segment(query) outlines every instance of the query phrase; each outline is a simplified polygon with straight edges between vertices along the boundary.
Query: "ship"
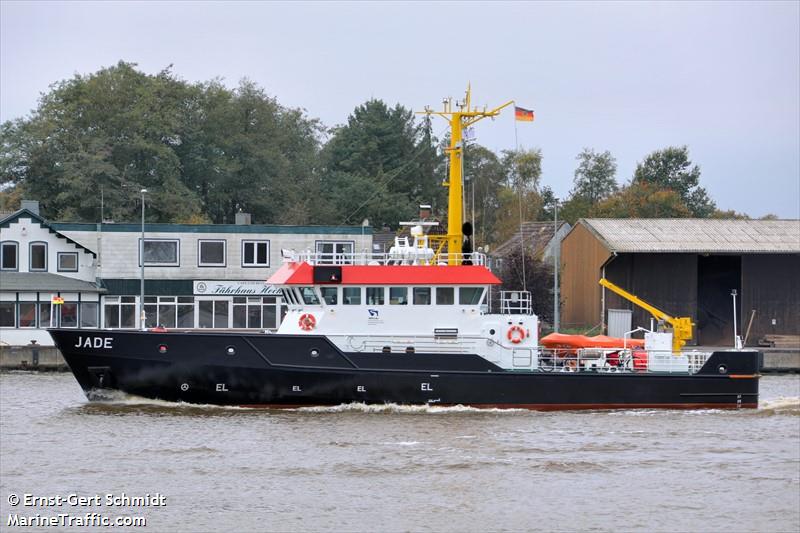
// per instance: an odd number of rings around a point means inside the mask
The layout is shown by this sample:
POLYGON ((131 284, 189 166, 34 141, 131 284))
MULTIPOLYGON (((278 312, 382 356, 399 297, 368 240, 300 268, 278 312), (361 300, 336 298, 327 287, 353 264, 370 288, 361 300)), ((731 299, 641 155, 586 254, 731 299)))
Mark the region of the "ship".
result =
POLYGON ((707 352, 684 350, 687 323, 661 320, 659 327, 644 332, 644 339, 571 336, 556 333, 540 339, 540 325, 529 290, 499 291, 501 282, 489 268, 486 255, 472 248, 470 225, 462 220, 462 133, 482 118, 497 116, 512 101, 490 110, 472 107, 470 89, 460 103, 445 98, 443 111, 424 110, 449 120, 450 129, 447 226, 444 235, 425 231, 426 221, 410 221, 407 235, 397 237, 389 252, 334 253, 282 250, 284 263, 266 282, 279 290, 288 310, 277 332, 213 332, 174 330, 49 329, 51 337, 89 400, 106 400, 117 392, 151 399, 198 404, 285 408, 347 404, 458 405, 485 408, 518 408, 539 410, 669 408, 757 408, 762 355, 759 351, 740 348, 707 352))

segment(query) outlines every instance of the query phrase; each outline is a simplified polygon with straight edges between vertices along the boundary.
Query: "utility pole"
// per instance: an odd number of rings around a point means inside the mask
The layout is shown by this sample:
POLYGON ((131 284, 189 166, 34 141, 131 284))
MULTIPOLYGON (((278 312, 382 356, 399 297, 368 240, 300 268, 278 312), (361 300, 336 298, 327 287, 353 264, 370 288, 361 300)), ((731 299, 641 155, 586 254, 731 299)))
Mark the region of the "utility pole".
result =
POLYGON ((144 274, 145 264, 144 248, 145 236, 145 195, 148 191, 144 187, 141 190, 141 229, 140 252, 140 300, 139 304, 140 312, 140 325, 142 331, 146 331, 146 317, 144 307, 144 297, 145 291, 144 282, 145 278, 144 274))

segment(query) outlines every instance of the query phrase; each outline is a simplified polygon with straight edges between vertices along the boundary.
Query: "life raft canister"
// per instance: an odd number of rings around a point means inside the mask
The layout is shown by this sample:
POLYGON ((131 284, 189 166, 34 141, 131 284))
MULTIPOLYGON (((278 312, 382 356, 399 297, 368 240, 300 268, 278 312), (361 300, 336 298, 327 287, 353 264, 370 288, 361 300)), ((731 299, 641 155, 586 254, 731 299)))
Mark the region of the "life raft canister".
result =
POLYGON ((507 337, 510 342, 514 344, 518 344, 526 338, 526 332, 521 326, 517 325, 512 325, 509 329, 507 333, 507 337))
POLYGON ((299 319, 299 326, 302 330, 307 331, 313 330, 316 324, 316 318, 311 314, 306 313, 301 315, 299 319))

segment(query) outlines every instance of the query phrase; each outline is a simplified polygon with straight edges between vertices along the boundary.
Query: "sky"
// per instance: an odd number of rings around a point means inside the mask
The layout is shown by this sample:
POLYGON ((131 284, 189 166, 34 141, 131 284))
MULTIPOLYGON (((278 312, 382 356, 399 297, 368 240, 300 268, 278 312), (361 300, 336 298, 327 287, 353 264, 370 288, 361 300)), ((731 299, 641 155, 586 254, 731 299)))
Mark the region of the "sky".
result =
MULTIPOLYGON (((617 181, 624 185, 647 154, 664 147, 688 145, 692 161, 701 167, 701 182, 721 210, 733 209, 757 217, 772 213, 782 218, 800 218, 800 2, 441 2, 113 2, 2 2, 0 6, 0 121, 28 116, 52 83, 124 61, 136 63, 142 71, 153 74, 171 65, 176 76, 191 82, 220 78, 232 88, 244 77, 255 81, 284 106, 301 108, 327 126, 345 123, 352 110, 372 97, 417 110, 440 107, 443 97, 461 98, 469 82, 475 104, 493 107, 510 100, 537 113, 534 123, 515 123, 511 109, 475 125, 477 142, 497 152, 516 147, 543 150, 543 183, 564 199, 572 188, 577 154, 585 147, 611 152, 618 161, 617 181)), ((443 134, 447 124, 440 118, 434 132, 443 134)))

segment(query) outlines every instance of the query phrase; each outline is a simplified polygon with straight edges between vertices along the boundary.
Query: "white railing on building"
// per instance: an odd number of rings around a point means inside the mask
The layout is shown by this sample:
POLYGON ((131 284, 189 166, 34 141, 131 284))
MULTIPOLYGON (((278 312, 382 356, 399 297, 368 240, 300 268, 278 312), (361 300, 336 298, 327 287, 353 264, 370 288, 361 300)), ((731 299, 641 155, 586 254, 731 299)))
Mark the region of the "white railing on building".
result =
POLYGON ((282 250, 282 257, 285 262, 306 262, 312 265, 404 265, 425 266, 448 265, 452 260, 458 264, 486 266, 487 262, 486 255, 479 252, 475 252, 467 254, 461 253, 441 253, 437 255, 432 255, 424 249, 420 249, 419 253, 403 249, 403 253, 383 253, 363 252, 341 253, 325 253, 308 251, 298 252, 291 250, 282 250))

